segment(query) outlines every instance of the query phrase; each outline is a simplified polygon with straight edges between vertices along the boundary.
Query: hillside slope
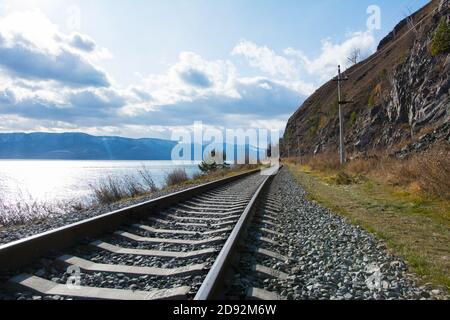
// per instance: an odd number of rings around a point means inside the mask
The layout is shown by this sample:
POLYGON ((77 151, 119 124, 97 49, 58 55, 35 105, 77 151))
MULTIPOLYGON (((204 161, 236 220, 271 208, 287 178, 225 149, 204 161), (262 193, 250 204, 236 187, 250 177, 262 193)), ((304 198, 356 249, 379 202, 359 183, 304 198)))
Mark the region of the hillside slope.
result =
MULTIPOLYGON (((392 32, 381 41, 376 53, 360 63, 348 69, 345 73, 350 79, 342 87, 346 99, 355 102, 345 107, 346 149, 350 157, 374 154, 386 150, 390 153, 408 154, 412 151, 421 151, 437 141, 450 141, 450 56, 448 49, 438 53, 432 51, 436 31, 443 22, 450 26, 449 0, 434 0, 410 17, 416 26, 413 30, 406 19, 398 24, 392 32)), ((339 131, 337 88, 336 82, 329 81, 312 95, 289 120, 282 145, 283 156, 296 156, 331 151, 337 151, 339 131)))

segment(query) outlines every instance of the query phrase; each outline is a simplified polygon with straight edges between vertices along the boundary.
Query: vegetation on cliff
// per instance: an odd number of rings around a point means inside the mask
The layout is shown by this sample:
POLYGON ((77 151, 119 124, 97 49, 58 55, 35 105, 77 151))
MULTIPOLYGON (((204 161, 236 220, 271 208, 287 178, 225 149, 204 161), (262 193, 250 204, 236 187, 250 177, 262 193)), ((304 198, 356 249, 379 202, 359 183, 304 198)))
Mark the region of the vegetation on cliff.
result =
POLYGON ((450 52, 450 25, 447 21, 446 18, 442 17, 440 22, 438 26, 432 41, 431 46, 431 53, 434 55, 444 54, 450 52))

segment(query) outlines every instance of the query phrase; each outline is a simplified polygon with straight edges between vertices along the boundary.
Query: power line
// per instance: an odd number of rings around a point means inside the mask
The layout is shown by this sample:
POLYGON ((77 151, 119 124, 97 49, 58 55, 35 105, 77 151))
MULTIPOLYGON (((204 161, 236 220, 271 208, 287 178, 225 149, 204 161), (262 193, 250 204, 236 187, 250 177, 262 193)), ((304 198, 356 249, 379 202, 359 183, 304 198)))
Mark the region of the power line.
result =
MULTIPOLYGON (((390 44, 382 49, 378 51, 370 58, 364 61, 355 69, 349 73, 344 72, 344 78, 341 73, 341 68, 342 67, 338 66, 338 75, 337 79, 332 80, 338 82, 338 93, 339 111, 340 133, 340 159, 342 165, 346 162, 345 151, 344 123, 343 110, 343 106, 347 104, 352 103, 352 101, 346 101, 341 99, 341 81, 345 81, 349 80, 348 76, 350 76, 354 74, 361 69, 374 60, 380 55, 386 51, 390 49, 396 44, 407 36, 411 31, 416 30, 416 27, 422 23, 428 18, 438 11, 439 11, 439 6, 432 11, 421 19, 415 24, 412 23, 409 29, 401 36, 395 40, 390 44)), ((288 143, 288 153, 288 157, 290 157, 290 147, 288 143)))
POLYGON ((423 21, 431 16, 440 9, 438 7, 432 11, 415 24, 414 23, 408 24, 411 28, 404 33, 404 34, 390 44, 379 51, 375 54, 369 59, 365 61, 359 66, 356 69, 342 77, 341 72, 341 65, 338 66, 338 75, 336 79, 333 79, 333 81, 337 81, 338 85, 338 93, 339 113, 340 135, 340 144, 339 148, 340 158, 340 163, 344 165, 346 161, 345 150, 345 138, 344 127, 343 106, 353 102, 349 101, 342 100, 341 89, 341 81, 345 81, 349 80, 348 76, 351 76, 371 62, 384 52, 392 48, 396 44, 408 35, 411 31, 416 30, 416 27, 420 25, 423 21))
POLYGON ((345 152, 344 124, 343 109, 343 106, 351 102, 343 100, 342 101, 341 90, 341 81, 347 81, 350 79, 347 77, 342 77, 341 74, 341 67, 339 64, 338 69, 338 74, 337 79, 333 79, 333 81, 337 81, 338 85, 338 96, 339 112, 340 134, 340 148, 339 146, 340 153, 340 162, 342 166, 346 161, 345 152))
POLYGON ((359 66, 354 70, 349 73, 343 72, 347 75, 350 76, 352 75, 364 67, 375 59, 381 54, 389 49, 390 49, 401 40, 404 38, 412 31, 418 26, 426 19, 433 15, 433 14, 439 10, 439 8, 436 8, 431 12, 420 20, 420 21, 415 24, 401 36, 389 45, 385 47, 379 51, 375 53, 372 57, 365 61, 359 66))

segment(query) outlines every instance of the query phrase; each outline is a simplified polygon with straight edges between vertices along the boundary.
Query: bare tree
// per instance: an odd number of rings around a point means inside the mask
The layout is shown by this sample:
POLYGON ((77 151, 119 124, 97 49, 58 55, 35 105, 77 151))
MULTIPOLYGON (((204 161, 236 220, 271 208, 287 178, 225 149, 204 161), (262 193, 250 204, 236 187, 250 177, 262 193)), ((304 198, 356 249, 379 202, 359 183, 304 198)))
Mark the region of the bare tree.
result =
POLYGON ((361 54, 361 50, 359 48, 355 48, 350 54, 351 55, 347 58, 349 62, 353 65, 357 64, 360 60, 361 54))

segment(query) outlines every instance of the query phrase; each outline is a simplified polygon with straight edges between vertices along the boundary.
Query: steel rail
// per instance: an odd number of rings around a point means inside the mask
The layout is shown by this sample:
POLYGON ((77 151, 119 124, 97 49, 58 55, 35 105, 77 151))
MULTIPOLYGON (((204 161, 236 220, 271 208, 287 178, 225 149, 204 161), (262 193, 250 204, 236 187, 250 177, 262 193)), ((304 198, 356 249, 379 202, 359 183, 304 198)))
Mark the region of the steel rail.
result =
POLYGON ((247 228, 251 221, 255 209, 266 187, 268 187, 274 175, 270 174, 263 182, 255 193, 232 232, 204 281, 194 300, 201 301, 221 299, 221 290, 226 277, 226 273, 233 260, 235 254, 240 241, 245 234, 247 228))
POLYGON ((162 210, 209 191, 242 179, 261 171, 258 169, 241 174, 208 183, 195 187, 168 195, 136 205, 88 219, 63 227, 33 236, 0 246, 0 271, 6 271, 25 266, 33 262, 37 259, 51 253, 67 249, 83 239, 95 237, 107 232, 113 231, 125 223, 140 220, 148 217, 154 212, 162 210))

